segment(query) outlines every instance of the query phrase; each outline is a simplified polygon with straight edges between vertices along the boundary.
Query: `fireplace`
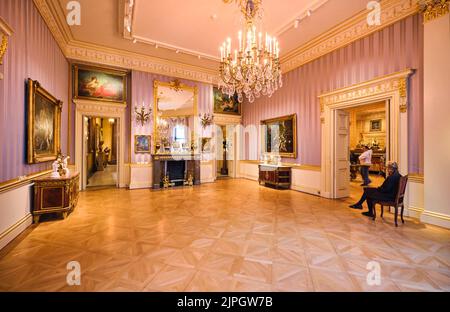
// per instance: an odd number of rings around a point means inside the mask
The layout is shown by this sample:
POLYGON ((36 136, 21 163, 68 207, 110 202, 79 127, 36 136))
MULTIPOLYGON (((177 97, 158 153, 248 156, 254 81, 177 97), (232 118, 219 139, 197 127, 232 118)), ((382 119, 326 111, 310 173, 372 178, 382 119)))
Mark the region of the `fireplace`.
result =
POLYGON ((154 154, 152 155, 153 169, 153 189, 161 189, 164 185, 163 180, 167 175, 172 186, 182 186, 186 180, 190 177, 193 179, 193 185, 200 185, 200 155, 186 155, 154 154))
POLYGON ((165 171, 167 176, 168 176, 171 183, 175 183, 177 185, 183 185, 186 175, 185 176, 186 165, 186 161, 167 161, 165 171))

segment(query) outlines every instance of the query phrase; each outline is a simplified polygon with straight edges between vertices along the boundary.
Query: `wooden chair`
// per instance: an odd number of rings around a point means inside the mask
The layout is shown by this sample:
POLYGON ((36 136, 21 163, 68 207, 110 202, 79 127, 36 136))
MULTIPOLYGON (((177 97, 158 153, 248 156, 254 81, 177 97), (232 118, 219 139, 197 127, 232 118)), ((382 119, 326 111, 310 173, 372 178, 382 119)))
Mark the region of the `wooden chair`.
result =
POLYGON ((408 180, 408 176, 405 176, 400 178, 398 191, 395 201, 375 201, 373 207, 373 214, 374 212, 373 220, 377 219, 376 218, 376 204, 380 204, 381 206, 381 218, 383 218, 384 210, 384 206, 390 207, 394 207, 395 209, 395 226, 398 227, 398 221, 397 223, 398 215, 398 208, 401 207, 401 218, 403 225, 405 222, 403 217, 404 211, 404 198, 407 184, 408 180))

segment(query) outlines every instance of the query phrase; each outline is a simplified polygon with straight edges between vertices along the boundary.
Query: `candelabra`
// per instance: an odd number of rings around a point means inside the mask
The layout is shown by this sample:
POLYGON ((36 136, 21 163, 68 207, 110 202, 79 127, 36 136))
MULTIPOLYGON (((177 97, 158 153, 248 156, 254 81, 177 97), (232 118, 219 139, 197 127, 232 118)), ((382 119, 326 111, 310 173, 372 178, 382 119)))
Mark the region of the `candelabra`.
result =
POLYGON ((141 123, 141 124, 143 127, 145 123, 149 121, 152 111, 152 110, 150 107, 147 112, 144 105, 144 103, 139 111, 136 105, 136 108, 135 106, 136 121, 141 123))

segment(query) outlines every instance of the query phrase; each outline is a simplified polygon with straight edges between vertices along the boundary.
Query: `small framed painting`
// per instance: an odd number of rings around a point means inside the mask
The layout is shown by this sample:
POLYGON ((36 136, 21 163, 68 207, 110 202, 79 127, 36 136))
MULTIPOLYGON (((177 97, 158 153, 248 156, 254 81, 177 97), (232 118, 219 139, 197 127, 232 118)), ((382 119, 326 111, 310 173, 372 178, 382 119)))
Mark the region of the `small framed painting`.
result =
POLYGON ((27 162, 30 164, 45 162, 55 160, 61 149, 60 145, 61 135, 61 119, 62 101, 57 99, 42 87, 38 81, 28 79, 27 86, 27 101, 28 127, 27 131, 28 135, 27 152, 27 162))
POLYGON ((214 109, 214 113, 223 114, 241 115, 241 103, 239 103, 237 94, 236 94, 231 98, 227 95, 222 93, 217 87, 213 87, 214 109))
POLYGON ((370 123, 370 131, 372 132, 381 131, 382 129, 382 120, 380 119, 376 120, 371 120, 370 123))
POLYGON ((136 154, 151 153, 151 136, 149 135, 135 135, 135 152, 136 154))
POLYGON ((112 102, 126 104, 127 96, 127 91, 126 87, 127 83, 127 72, 118 71, 81 65, 74 65, 74 99, 82 99, 112 102))

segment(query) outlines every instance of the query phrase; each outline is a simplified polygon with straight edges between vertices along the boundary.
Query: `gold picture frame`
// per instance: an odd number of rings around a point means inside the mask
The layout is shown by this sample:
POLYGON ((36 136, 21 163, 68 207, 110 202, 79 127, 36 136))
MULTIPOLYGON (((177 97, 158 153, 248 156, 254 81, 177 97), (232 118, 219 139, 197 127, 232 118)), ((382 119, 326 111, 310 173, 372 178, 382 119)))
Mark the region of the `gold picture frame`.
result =
POLYGON ((73 67, 73 81, 74 99, 81 99, 117 103, 126 105, 127 101, 127 72, 118 70, 78 64, 74 64, 73 67))
POLYGON ((275 154, 280 156, 284 158, 297 158, 297 114, 291 115, 260 121, 263 129, 263 147, 265 153, 275 154), (276 139, 272 137, 272 130, 274 126, 279 131, 279 135, 276 139), (272 148, 274 144, 279 146, 272 148))
POLYGON ((150 154, 151 152, 151 135, 135 135, 135 154, 150 154))
POLYGON ((42 87, 39 82, 28 78, 27 85, 28 92, 27 97, 28 128, 27 131, 28 136, 27 145, 27 162, 30 164, 46 162, 54 160, 61 151, 61 114, 63 102, 57 99, 42 87))

